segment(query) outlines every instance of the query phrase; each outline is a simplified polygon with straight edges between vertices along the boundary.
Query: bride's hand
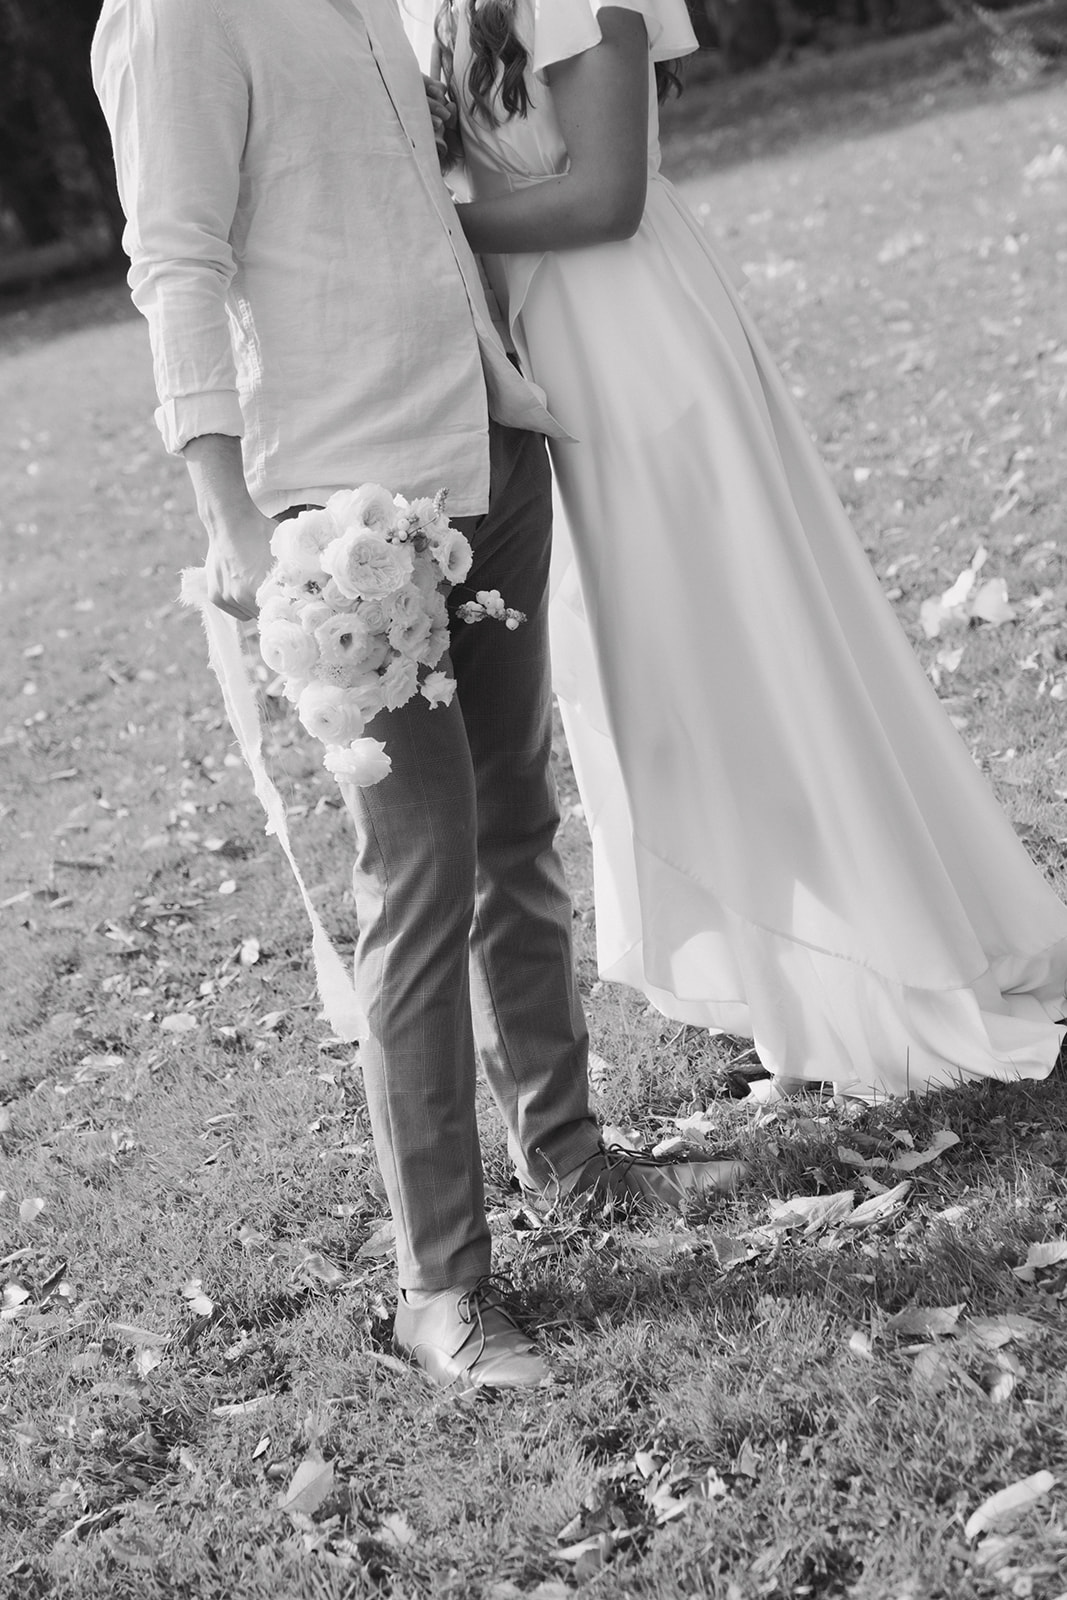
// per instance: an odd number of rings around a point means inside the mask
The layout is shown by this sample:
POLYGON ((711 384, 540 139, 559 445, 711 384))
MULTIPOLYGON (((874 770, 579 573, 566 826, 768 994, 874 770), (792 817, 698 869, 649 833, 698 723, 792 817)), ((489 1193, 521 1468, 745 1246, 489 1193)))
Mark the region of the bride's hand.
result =
POLYGON ((440 162, 443 170, 447 170, 460 155, 457 108, 445 84, 424 74, 423 81, 440 162))

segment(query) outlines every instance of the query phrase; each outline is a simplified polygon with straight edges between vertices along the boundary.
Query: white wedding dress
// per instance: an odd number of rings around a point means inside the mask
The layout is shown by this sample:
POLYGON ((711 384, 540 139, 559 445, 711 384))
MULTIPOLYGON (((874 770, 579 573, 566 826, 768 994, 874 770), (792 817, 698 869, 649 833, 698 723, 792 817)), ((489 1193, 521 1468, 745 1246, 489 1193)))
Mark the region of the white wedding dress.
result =
MULTIPOLYGON (((637 235, 626 243, 486 260, 523 363, 575 440, 551 446, 562 511, 553 612, 554 680, 593 845, 599 966, 603 977, 635 986, 669 1017, 753 1038, 764 1065, 778 1075, 835 1081, 842 1091, 872 1097, 980 1078, 1043 1078, 1058 1056, 1067 972, 1067 912, 1026 854, 940 705, 886 601, 782 381, 723 264, 671 185, 660 176, 655 92, 651 93, 648 205, 637 235)), ((455 75, 472 194, 492 197, 565 169, 566 154, 542 70, 598 43, 597 0, 519 0, 520 28, 532 51, 530 114, 489 128, 467 102, 465 0, 458 0, 455 75)), ((681 55, 695 46, 683 0, 612 0, 646 16, 652 61, 681 55)))

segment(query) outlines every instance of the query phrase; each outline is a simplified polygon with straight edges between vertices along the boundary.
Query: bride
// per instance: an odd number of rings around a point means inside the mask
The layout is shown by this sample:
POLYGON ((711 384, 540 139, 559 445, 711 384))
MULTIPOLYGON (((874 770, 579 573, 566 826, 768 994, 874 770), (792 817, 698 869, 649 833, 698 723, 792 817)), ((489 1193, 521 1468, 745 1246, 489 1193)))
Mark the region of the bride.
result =
POLYGON ((781 1081, 833 1079, 839 1091, 871 1098, 978 1078, 1043 1078, 1058 1057, 1067 967, 1067 911, 1032 864, 947 719, 895 619, 729 271, 659 169, 657 88, 673 60, 696 47, 683 0, 448 0, 437 21, 445 71, 458 107, 470 196, 458 213, 504 308, 521 361, 573 438, 550 443, 561 504, 552 640, 557 695, 593 844, 599 967, 604 977, 637 987, 668 1017, 753 1038, 764 1065, 781 1081))

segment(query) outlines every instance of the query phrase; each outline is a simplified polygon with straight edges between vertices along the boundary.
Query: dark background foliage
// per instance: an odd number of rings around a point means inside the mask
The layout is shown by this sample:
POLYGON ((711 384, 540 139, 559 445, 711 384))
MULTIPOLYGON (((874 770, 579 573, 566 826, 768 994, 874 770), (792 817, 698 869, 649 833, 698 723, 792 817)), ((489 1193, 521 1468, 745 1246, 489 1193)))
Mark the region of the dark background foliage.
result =
MULTIPOLYGON (((122 219, 116 196, 108 135, 93 92, 88 66, 89 48, 102 0, 0 0, 0 287, 79 268, 120 255, 122 219)), ((925 29, 950 19, 994 18, 971 0, 688 0, 706 53, 700 70, 731 74, 812 51, 833 51, 863 39, 925 29)), ((1009 0, 993 0, 994 10, 1009 0)))

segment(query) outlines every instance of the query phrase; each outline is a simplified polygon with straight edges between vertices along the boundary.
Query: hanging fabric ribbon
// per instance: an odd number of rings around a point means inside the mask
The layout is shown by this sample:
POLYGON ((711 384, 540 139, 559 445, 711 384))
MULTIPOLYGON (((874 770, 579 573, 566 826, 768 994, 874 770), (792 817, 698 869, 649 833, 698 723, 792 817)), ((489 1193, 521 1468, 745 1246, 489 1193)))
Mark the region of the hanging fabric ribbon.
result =
POLYGON ((262 749, 262 726, 255 692, 242 649, 237 621, 208 601, 204 568, 191 568, 182 572, 181 601, 199 611, 207 638, 210 664, 220 685, 227 714, 267 818, 266 833, 276 835, 290 865, 312 929, 312 952, 317 985, 325 1016, 338 1039, 359 1043, 368 1036, 367 1018, 359 1002, 349 970, 332 943, 309 894, 291 846, 285 804, 265 766, 262 749))

